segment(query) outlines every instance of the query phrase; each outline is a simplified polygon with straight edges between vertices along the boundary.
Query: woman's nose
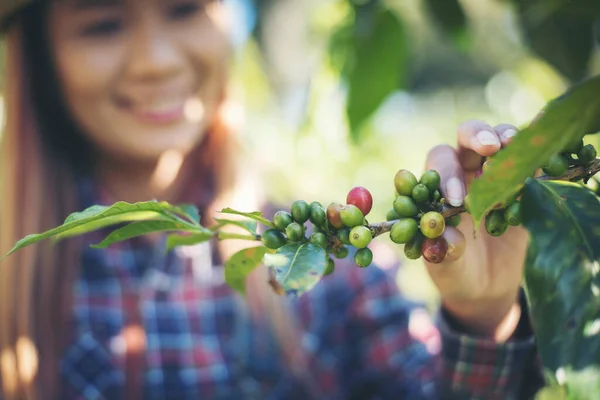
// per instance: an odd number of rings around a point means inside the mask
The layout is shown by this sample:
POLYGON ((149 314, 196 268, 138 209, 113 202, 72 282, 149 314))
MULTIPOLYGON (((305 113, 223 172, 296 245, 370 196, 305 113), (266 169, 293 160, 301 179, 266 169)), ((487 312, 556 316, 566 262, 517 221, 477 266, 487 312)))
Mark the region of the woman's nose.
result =
POLYGON ((182 69, 185 64, 185 59, 183 50, 177 43, 176 38, 170 35, 166 29, 161 29, 160 23, 155 21, 150 21, 143 24, 134 32, 131 38, 131 45, 128 52, 127 59, 127 71, 129 76, 136 80, 160 80, 170 76, 175 75, 182 69))

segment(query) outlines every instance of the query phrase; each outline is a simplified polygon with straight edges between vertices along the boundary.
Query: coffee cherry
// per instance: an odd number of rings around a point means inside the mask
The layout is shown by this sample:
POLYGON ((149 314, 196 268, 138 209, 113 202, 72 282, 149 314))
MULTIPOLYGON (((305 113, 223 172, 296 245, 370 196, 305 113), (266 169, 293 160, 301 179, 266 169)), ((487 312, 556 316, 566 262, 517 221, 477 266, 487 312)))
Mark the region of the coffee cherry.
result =
POLYGON ((517 226, 521 224, 522 220, 521 213, 521 209, 520 202, 514 202, 505 210, 504 214, 504 218, 508 225, 517 226))
POLYGON ((351 189, 347 196, 346 203, 354 205, 359 208, 363 215, 363 216, 367 216, 371 210, 373 203, 373 199, 371 194, 366 188, 358 186, 351 189))
POLYGON ((439 237, 434 239, 430 238, 426 238, 423 243, 421 249, 424 259, 430 263, 438 264, 444 261, 446 257, 448 249, 448 243, 443 237, 439 237))
POLYGON ((349 228, 345 228, 338 231, 337 236, 341 243, 346 244, 344 245, 349 245, 351 244, 350 239, 350 230, 349 228))
POLYGON ((574 154, 578 154, 581 149, 583 148, 584 144, 584 143, 583 139, 578 139, 569 144, 565 149, 565 153, 566 152, 574 154))
POLYGON ((493 210, 489 212, 485 219, 485 228, 488 234, 495 237, 502 236, 500 235, 504 234, 508 227, 508 223, 506 221, 504 217, 504 210, 493 210))
POLYGON ((415 260, 419 259, 422 255, 422 245, 425 239, 425 237, 421 232, 417 231, 413 238, 404 245, 404 253, 407 258, 411 260, 415 260))
POLYGON ((267 248, 272 249, 277 249, 281 247, 287 243, 286 239, 282 232, 278 230, 274 229, 267 229, 261 236, 261 241, 267 248))
POLYGON ((364 248, 368 246, 372 239, 372 234, 369 228, 365 226, 357 226, 352 229, 350 233, 350 241, 353 246, 359 249, 364 248))
POLYGON ((433 193, 432 198, 433 196, 433 200, 437 202, 438 201, 441 199, 441 192, 440 194, 439 190, 435 190, 433 193))
POLYGON ((340 211, 340 215, 341 219, 345 226, 352 228, 360 225, 364 224, 364 217, 362 213, 359 208, 351 204, 342 207, 340 211))
POLYGON ((430 192, 429 190, 424 184, 420 183, 413 188, 412 194, 412 198, 418 203, 423 203, 428 201, 430 192))
POLYGON ((462 219, 460 214, 456 214, 446 219, 446 225, 454 227, 456 227, 460 224, 461 220, 462 219))
POLYGON ((400 219, 401 217, 393 208, 389 210, 386 215, 386 221, 390 221, 400 219))
POLYGON ((411 196, 413 188, 418 184, 417 180, 413 173, 405 169, 402 169, 397 172, 395 176, 394 183, 396 190, 400 195, 407 196, 411 196))
POLYGON ((309 241, 314 244, 318 245, 326 250, 328 245, 328 240, 325 234, 324 234, 320 232, 316 232, 310 235, 309 241))
POLYGON ((578 158, 582 163, 587 164, 591 163, 596 157, 597 156, 597 152, 593 145, 589 144, 583 147, 578 153, 578 158))
POLYGON ((289 224, 293 222, 291 214, 285 211, 279 211, 277 212, 276 212, 273 218, 273 223, 278 230, 284 231, 285 229, 289 224))
POLYGON ((310 206, 309 220, 317 227, 326 227, 326 221, 327 217, 324 209, 319 203, 313 202, 310 206))
POLYGON ((403 217, 416 217, 419 211, 417 205, 411 197, 400 195, 394 200, 393 207, 397 214, 403 217))
POLYGON ((303 240, 304 240, 304 236, 305 232, 303 226, 296 222, 292 222, 291 224, 286 227, 286 235, 288 239, 292 242, 299 242, 303 240))
POLYGON ((414 219, 410 218, 406 218, 399 221, 394 224, 390 232, 390 239, 395 243, 399 244, 403 244, 408 242, 414 237, 418 230, 418 224, 414 219))
POLYGON ((334 256, 339 259, 343 259, 347 257, 349 252, 348 248, 346 246, 342 246, 342 247, 338 249, 334 252, 334 256))
POLYGON ((421 175, 420 183, 424 185, 428 188, 429 192, 433 193, 434 191, 439 189, 440 185, 440 177, 439 173, 435 170, 427 170, 421 175))
POLYGON ((327 208, 327 215, 329 223, 336 229, 340 229, 344 227, 344 223, 342 221, 340 216, 340 212, 342 205, 336 202, 332 202, 327 208))
POLYGON ((356 254, 355 252, 354 260, 357 265, 362 268, 366 268, 367 267, 371 264, 373 259, 373 255, 372 251, 368 248, 364 248, 357 250, 356 254))
POLYGON ((543 171, 548 175, 554 177, 560 176, 564 174, 567 170, 569 165, 568 159, 564 155, 560 154, 554 154, 550 159, 547 164, 542 167, 543 171))
POLYGON ((324 276, 328 276, 332 274, 334 272, 335 268, 335 263, 333 259, 329 258, 327 258, 326 267, 324 271, 324 276))
POLYGON ((292 204, 291 209, 291 214, 294 221, 300 224, 305 223, 309 218, 310 211, 310 207, 306 201, 302 200, 297 200, 292 204))
POLYGON ((428 238, 434 239, 440 237, 443 233, 445 229, 445 222, 444 217, 440 213, 433 211, 427 213, 421 218, 420 223, 420 227, 423 234, 428 238))

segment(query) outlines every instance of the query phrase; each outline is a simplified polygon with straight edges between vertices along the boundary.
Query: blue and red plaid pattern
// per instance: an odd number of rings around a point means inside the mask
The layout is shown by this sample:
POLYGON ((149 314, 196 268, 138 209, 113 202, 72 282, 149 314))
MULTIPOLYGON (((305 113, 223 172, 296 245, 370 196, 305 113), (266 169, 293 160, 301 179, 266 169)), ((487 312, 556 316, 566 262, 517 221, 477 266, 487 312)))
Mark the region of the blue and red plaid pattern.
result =
POLYGON ((267 323, 250 317, 243 300, 224 283, 222 267, 212 265, 210 243, 168 252, 148 238, 138 238, 120 243, 104 250, 91 249, 87 246, 103 239, 99 233, 87 235, 82 257, 80 274, 73 287, 72 337, 61 361, 62 399, 191 399, 463 399, 515 399, 529 385, 529 394, 537 388, 538 382, 524 378, 525 370, 536 368, 533 336, 501 344, 460 334, 452 330, 442 315, 435 326, 422 308, 401 296, 395 283, 383 270, 373 267, 364 269, 339 266, 335 274, 322 280, 311 292, 290 301, 289 306, 302 327, 299 346, 307 358, 309 367, 304 374, 293 374, 282 360, 277 342, 267 323), (137 345, 125 339, 132 332, 143 332, 137 345))

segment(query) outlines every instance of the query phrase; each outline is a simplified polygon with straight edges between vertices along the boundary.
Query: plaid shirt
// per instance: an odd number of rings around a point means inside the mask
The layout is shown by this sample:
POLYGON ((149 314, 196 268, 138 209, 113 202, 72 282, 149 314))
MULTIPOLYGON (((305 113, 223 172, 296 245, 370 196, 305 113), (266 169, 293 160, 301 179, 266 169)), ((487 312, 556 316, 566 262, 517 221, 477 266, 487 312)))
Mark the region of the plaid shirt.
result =
POLYGON ((73 287, 72 334, 61 362, 62 399, 182 399, 420 399, 525 399, 520 393, 534 393, 540 382, 528 378, 525 371, 537 369, 534 342, 532 334, 502 344, 463 335, 453 330, 442 312, 434 326, 424 309, 402 297, 390 275, 380 268, 337 268, 334 275, 325 278, 310 292, 289 302, 290 312, 300 321, 302 329, 298 346, 307 357, 310 373, 294 374, 281 359, 276 340, 267 323, 250 317, 242 299, 224 283, 222 266, 213 265, 209 243, 178 249, 167 253, 144 237, 122 242, 104 250, 92 249, 87 245, 101 241, 101 232, 87 235, 82 255, 80 274, 73 287), (133 343, 131 352, 126 351, 127 343, 133 343), (127 337, 143 338, 128 342, 127 337))

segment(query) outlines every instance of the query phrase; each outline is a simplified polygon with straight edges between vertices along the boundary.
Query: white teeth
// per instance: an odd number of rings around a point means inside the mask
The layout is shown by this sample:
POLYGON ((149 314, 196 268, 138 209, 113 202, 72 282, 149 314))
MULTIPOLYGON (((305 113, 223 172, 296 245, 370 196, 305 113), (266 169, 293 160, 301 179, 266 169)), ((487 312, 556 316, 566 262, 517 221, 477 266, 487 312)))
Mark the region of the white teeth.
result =
POLYGON ((158 101, 154 103, 142 105, 138 106, 138 110, 142 113, 159 113, 172 111, 179 108, 183 107, 183 101, 179 100, 168 101, 167 99, 163 101, 158 101))

